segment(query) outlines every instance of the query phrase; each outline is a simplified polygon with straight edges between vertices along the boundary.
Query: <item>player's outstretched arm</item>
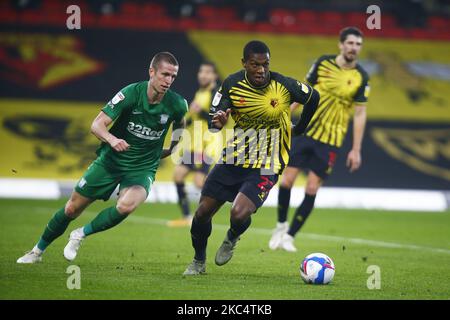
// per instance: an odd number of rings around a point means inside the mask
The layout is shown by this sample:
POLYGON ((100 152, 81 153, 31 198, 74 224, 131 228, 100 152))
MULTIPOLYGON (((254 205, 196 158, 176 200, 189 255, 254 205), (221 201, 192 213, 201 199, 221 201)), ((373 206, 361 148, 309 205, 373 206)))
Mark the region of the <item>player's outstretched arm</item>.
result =
POLYGON ((356 170, 360 167, 362 162, 361 153, 362 142, 365 128, 366 120, 366 106, 362 105, 355 106, 355 111, 353 125, 353 144, 352 148, 347 157, 347 166, 350 170, 350 172, 354 172, 356 170))
POLYGON ((314 89, 313 88, 311 95, 309 99, 304 105, 303 110, 299 119, 293 130, 294 135, 300 135, 304 133, 315 112, 317 109, 320 100, 320 96, 318 92, 314 89))
POLYGON ((113 120, 107 115, 102 111, 101 111, 94 120, 91 126, 91 132, 100 140, 109 144, 115 151, 120 152, 126 151, 129 147, 129 144, 125 140, 117 138, 109 132, 107 128, 111 124, 113 120))
POLYGON ((183 117, 180 122, 173 122, 172 127, 172 132, 171 143, 168 149, 167 148, 163 149, 161 155, 161 159, 165 158, 170 155, 181 140, 182 136, 182 130, 185 129, 186 125, 186 121, 184 117, 183 117))

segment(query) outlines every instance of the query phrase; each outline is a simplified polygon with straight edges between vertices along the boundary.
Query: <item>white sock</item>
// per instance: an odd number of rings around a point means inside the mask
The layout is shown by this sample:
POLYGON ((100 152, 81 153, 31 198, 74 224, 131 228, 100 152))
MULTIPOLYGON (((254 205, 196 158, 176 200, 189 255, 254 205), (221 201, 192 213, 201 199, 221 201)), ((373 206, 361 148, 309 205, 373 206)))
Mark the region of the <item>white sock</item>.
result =
POLYGON ((284 222, 277 222, 277 228, 282 228, 282 227, 284 228, 288 226, 288 222, 286 221, 284 222))
POLYGON ((34 252, 38 255, 40 255, 38 256, 42 255, 43 251, 37 247, 37 246, 36 244, 32 250, 34 252))
POLYGON ((77 231, 83 238, 87 236, 85 235, 84 231, 84 227, 80 227, 82 228, 78 228, 77 231))

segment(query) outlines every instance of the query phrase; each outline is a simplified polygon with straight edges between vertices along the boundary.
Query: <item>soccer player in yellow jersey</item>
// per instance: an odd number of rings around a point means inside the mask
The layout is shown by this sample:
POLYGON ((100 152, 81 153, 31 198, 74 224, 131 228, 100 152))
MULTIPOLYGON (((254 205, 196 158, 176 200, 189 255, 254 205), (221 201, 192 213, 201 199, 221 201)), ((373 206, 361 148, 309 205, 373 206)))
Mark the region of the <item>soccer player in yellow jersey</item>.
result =
POLYGON ((242 63, 244 69, 227 77, 214 97, 210 111, 211 115, 211 128, 220 129, 225 125, 230 114, 235 122, 233 137, 223 151, 223 156, 208 175, 201 193, 200 202, 192 222, 191 231, 192 244, 195 251, 194 258, 185 271, 183 275, 196 275, 204 273, 206 268, 206 252, 207 242, 212 230, 211 219, 225 202, 232 202, 230 217, 230 226, 223 242, 215 255, 215 263, 220 266, 226 264, 232 257, 234 248, 242 233, 246 231, 252 221, 250 217, 263 204, 289 159, 289 151, 291 143, 291 130, 296 134, 302 134, 317 109, 320 96, 311 86, 269 70, 270 52, 266 44, 260 41, 251 41, 244 47, 242 63), (291 128, 290 105, 294 102, 304 104, 302 114, 295 128, 291 128))
POLYGON ((198 80, 199 88, 196 92, 193 100, 190 105, 189 111, 186 117, 186 133, 190 137, 183 137, 182 141, 183 153, 181 157, 180 162, 174 169, 174 180, 178 197, 178 203, 181 209, 183 217, 180 219, 168 221, 168 226, 172 227, 189 226, 192 220, 188 199, 185 188, 185 179, 190 172, 194 173, 194 184, 196 188, 201 189, 203 185, 211 164, 214 160, 215 156, 214 152, 215 148, 206 146, 209 141, 204 139, 203 134, 208 131, 209 111, 213 96, 217 89, 218 74, 214 63, 206 61, 200 65, 197 76, 198 80), (195 135, 200 135, 200 137, 195 137, 195 135))
POLYGON ((305 135, 293 139, 288 166, 282 175, 278 199, 278 222, 268 246, 273 250, 280 249, 295 253, 294 238, 313 209, 316 195, 323 182, 331 173, 348 128, 351 113, 354 109, 353 124, 353 146, 347 156, 347 165, 352 173, 361 166, 361 148, 366 120, 366 104, 369 92, 368 75, 362 67, 356 62, 362 47, 363 35, 359 29, 352 27, 347 27, 340 32, 339 55, 326 55, 321 57, 314 63, 306 77, 307 82, 319 92, 321 97, 318 109, 308 126, 305 135), (305 196, 301 204, 296 210, 292 223, 289 228, 287 219, 291 190, 297 176, 301 169, 309 169, 305 191, 305 196))

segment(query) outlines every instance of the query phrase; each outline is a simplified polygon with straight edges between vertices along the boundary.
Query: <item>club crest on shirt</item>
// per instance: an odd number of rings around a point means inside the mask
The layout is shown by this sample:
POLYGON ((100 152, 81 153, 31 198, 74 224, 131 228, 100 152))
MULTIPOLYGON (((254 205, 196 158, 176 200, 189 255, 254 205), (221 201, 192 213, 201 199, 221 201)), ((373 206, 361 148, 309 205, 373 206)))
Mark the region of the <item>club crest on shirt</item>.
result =
POLYGON ((160 123, 162 124, 166 124, 168 120, 169 116, 170 115, 165 114, 161 114, 160 117, 160 123))
POLYGON ((272 98, 270 102, 271 106, 274 108, 278 106, 278 99, 274 98, 272 98))

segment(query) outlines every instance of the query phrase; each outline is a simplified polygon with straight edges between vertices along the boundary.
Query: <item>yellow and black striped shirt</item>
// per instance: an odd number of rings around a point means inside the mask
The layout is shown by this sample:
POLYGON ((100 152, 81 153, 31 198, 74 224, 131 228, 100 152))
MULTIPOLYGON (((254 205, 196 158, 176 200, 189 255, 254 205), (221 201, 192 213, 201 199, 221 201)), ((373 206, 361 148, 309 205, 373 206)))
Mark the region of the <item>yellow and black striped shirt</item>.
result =
POLYGON ((214 113, 219 110, 232 109, 231 115, 235 122, 233 137, 228 142, 223 151, 222 162, 245 168, 260 168, 279 175, 288 162, 291 142, 291 117, 289 105, 293 102, 304 104, 310 99, 313 91, 310 86, 291 78, 286 77, 276 72, 270 72, 270 81, 263 87, 255 87, 251 85, 246 76, 245 69, 231 75, 225 80, 214 98, 210 112, 214 113))
POLYGON ((306 135, 323 143, 334 146, 341 147, 346 134, 351 113, 352 106, 356 104, 360 105, 364 105, 367 101, 369 93, 369 77, 365 70, 358 64, 352 69, 343 69, 338 66, 336 62, 336 55, 326 55, 319 58, 311 68, 306 77, 306 81, 314 87, 320 94, 320 102, 317 110, 309 124, 306 131, 306 135))

